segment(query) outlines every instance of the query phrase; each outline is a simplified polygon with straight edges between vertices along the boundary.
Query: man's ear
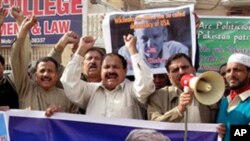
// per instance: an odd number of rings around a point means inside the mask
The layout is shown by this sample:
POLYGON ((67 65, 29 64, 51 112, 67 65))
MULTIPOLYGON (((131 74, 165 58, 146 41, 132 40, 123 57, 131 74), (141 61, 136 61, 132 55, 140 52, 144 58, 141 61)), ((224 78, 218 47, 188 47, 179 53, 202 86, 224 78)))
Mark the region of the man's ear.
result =
POLYGON ((197 73, 195 67, 192 66, 192 70, 193 74, 196 74, 197 73))
POLYGON ((60 78, 59 73, 60 72, 56 71, 55 76, 58 81, 60 78))
POLYGON ((125 73, 127 76, 128 67, 126 67, 125 69, 125 73))
MULTIPOLYGON (((248 70, 248 78, 250 81, 250 70, 248 70)), ((250 83, 250 82, 249 81, 249 83, 250 83)))
POLYGON ((168 72, 166 74, 171 85, 173 85, 174 84, 172 80, 172 78, 168 72))
POLYGON ((170 76, 168 72, 166 74, 169 80, 170 80, 170 76))
POLYGON ((33 73, 35 74, 31 74, 31 78, 32 76, 35 80, 36 82, 37 80, 37 72, 33 73))

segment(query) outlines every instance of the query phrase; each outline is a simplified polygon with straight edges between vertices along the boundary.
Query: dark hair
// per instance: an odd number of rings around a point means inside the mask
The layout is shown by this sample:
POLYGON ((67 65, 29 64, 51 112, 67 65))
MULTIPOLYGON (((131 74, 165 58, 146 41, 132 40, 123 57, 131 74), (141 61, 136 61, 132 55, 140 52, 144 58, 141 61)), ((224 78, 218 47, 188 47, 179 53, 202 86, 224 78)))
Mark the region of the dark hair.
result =
POLYGON ((37 70, 37 67, 39 63, 44 62, 49 62, 49 61, 53 63, 54 63, 55 67, 56 67, 56 71, 58 71, 59 66, 57 62, 54 58, 50 57, 43 57, 41 58, 37 61, 35 66, 35 70, 37 70))
POLYGON ((0 54, 0 63, 4 66, 5 65, 5 61, 4 57, 0 54))
POLYGON ((100 47, 94 47, 89 49, 88 49, 86 53, 85 54, 87 54, 87 53, 93 51, 97 51, 101 56, 103 61, 103 59, 106 53, 105 49, 100 47))
POLYGON ((187 55, 183 53, 177 53, 175 54, 174 54, 168 58, 167 63, 166 61, 165 67, 169 73, 169 66, 171 65, 172 61, 173 61, 180 58, 184 57, 190 64, 191 66, 192 64, 191 58, 187 55))
POLYGON ((109 56, 116 56, 121 60, 123 67, 123 69, 126 69, 127 67, 127 62, 122 55, 121 55, 117 53, 109 53, 105 55, 104 59, 109 56))

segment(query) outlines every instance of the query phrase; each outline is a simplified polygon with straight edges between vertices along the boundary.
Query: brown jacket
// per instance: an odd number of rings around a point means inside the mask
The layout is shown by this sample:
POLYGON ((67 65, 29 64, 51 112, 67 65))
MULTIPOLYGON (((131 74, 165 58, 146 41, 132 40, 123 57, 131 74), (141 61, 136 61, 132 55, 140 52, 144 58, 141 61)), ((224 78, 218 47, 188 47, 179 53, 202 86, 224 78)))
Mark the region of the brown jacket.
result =
MULTIPOLYGON (((179 100, 179 96, 182 92, 182 91, 173 86, 167 86, 160 89, 150 96, 148 100, 148 118, 151 120, 161 121, 170 122, 181 122, 183 119, 183 115, 178 111, 177 107, 179 100)), ((216 104, 210 106, 204 105, 199 103, 199 107, 200 115, 202 122, 203 123, 214 123, 216 119, 216 115, 218 110, 218 105, 216 104)))

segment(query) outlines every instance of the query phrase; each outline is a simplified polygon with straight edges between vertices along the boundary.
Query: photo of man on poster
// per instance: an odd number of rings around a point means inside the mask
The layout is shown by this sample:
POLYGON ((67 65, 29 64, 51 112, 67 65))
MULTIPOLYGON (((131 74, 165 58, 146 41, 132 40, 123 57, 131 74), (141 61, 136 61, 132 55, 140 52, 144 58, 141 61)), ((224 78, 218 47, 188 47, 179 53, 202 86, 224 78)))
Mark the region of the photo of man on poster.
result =
POLYGON ((149 66, 154 73, 166 73, 165 64, 166 60, 173 54, 178 53, 184 53, 188 55, 193 57, 196 51, 195 48, 195 32, 191 29, 195 29, 194 22, 192 18, 193 8, 191 7, 180 7, 182 8, 160 9, 146 10, 142 11, 124 12, 115 13, 107 14, 104 20, 103 25, 103 30, 105 45, 107 53, 111 52, 115 52, 120 54, 127 60, 128 64, 128 71, 127 75, 133 75, 133 69, 131 65, 131 61, 129 53, 124 44, 122 40, 124 35, 133 34, 137 39, 137 48, 139 52, 143 57, 145 61, 149 66))
MULTIPOLYGON (((188 55, 189 50, 186 46, 179 42, 173 40, 169 40, 169 36, 171 36, 168 28, 169 24, 168 20, 161 20, 155 17, 164 17, 164 15, 163 14, 159 15, 155 15, 143 14, 145 15, 140 15, 135 17, 134 27, 134 36, 137 37, 137 48, 139 51, 143 56, 150 68, 155 68, 164 67, 165 63, 165 62, 172 54, 179 53, 184 53, 188 55), (147 17, 151 17, 152 18, 147 19, 147 17)), ((118 53, 125 57, 125 59, 129 62, 131 62, 129 53, 126 47, 124 46, 119 49, 118 53)), ((132 69, 130 64, 127 69, 132 69)))

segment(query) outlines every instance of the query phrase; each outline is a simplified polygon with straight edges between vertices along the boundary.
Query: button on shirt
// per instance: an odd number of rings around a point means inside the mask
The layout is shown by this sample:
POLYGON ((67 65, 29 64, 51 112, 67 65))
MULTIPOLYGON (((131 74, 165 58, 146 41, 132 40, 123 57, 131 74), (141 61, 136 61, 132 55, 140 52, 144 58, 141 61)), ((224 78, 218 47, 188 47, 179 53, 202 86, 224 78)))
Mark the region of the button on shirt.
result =
POLYGON ((136 81, 132 82, 126 79, 113 90, 109 90, 105 88, 102 84, 102 82, 98 83, 90 83, 80 80, 81 70, 81 64, 83 57, 77 54, 75 54, 72 59, 67 65, 63 74, 61 78, 62 83, 67 96, 71 101, 77 104, 84 109, 86 109, 86 115, 94 115, 108 117, 127 118, 142 119, 142 113, 141 108, 146 102, 148 97, 154 92, 155 88, 153 81, 153 75, 150 71, 149 67, 145 63, 141 56, 137 54, 131 56, 135 76, 135 80, 136 81))

